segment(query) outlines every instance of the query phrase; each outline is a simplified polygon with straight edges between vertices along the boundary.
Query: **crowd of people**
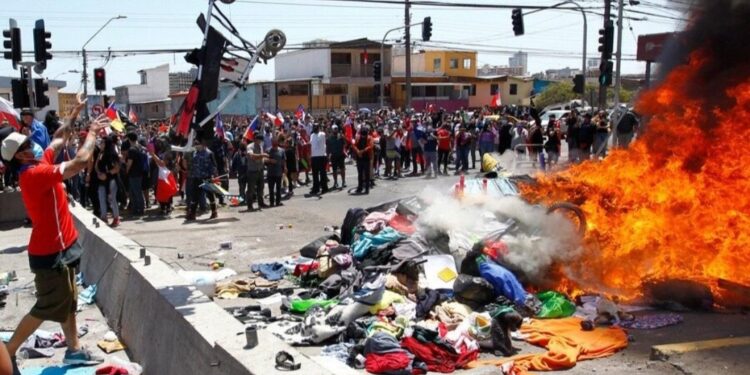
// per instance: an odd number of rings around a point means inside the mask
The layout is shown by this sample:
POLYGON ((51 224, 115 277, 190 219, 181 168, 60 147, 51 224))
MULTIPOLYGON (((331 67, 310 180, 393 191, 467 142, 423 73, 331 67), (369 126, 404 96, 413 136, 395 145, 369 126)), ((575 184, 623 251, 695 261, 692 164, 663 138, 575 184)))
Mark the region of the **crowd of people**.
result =
MULTIPOLYGON (((316 116, 302 114, 272 115, 262 112, 256 116, 224 116, 222 123, 209 131, 200 131, 186 150, 175 151, 172 145, 180 142, 172 127, 163 122, 127 123, 124 132, 112 132, 98 139, 93 156, 86 169, 66 182, 67 192, 75 199, 113 227, 119 225, 123 211, 134 218, 145 215, 147 209, 158 205, 160 215, 170 216, 174 205, 172 199, 158 201, 156 195, 160 168, 169 170, 176 178, 180 200, 187 208, 186 220, 191 221, 210 210, 210 218, 217 218, 217 206, 241 202, 251 211, 280 206, 302 186, 310 186, 306 196, 314 196, 348 188, 346 164, 356 164, 357 176, 356 187, 348 190, 351 194, 368 194, 378 179, 397 180, 401 178, 421 176, 429 179, 481 169, 483 154, 491 152, 514 152, 541 168, 552 168, 559 163, 563 142, 567 142, 568 160, 571 164, 606 156, 612 125, 611 116, 603 111, 594 113, 574 110, 559 119, 551 116, 545 125, 531 108, 509 106, 450 112, 441 109, 418 112, 394 109, 329 111, 316 116), (237 178, 239 191, 234 202, 229 202, 229 178, 237 178)), ((29 136, 39 154, 46 148, 60 123, 55 113, 49 113, 44 123, 35 119, 32 112, 23 110, 18 128, 3 123, 0 132, 3 136, 16 131, 29 136)), ((614 143, 627 148, 637 127, 637 118, 628 112, 619 122, 614 143)), ((72 159, 87 133, 77 129, 77 137, 73 137, 58 157, 58 162, 72 159)), ((17 187, 18 175, 14 169, 0 164, 5 190, 17 187)))

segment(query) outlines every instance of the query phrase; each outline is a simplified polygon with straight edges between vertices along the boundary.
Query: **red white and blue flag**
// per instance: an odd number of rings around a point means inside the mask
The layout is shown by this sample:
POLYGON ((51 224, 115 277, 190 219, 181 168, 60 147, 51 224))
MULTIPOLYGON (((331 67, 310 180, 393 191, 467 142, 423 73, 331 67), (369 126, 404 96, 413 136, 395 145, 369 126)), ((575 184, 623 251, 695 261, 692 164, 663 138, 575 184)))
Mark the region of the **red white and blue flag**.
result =
POLYGON ((13 106, 11 102, 1 97, 0 98, 0 122, 5 120, 18 131, 20 130, 19 122, 18 121, 19 115, 13 106))
POLYGON ((295 117, 299 120, 304 120, 305 116, 304 106, 301 104, 300 104, 297 109, 295 113, 295 117))
POLYGON ((258 129, 259 125, 259 115, 256 115, 246 130, 243 136, 243 138, 249 141, 254 139, 253 133, 258 129))
POLYGON ((220 113, 216 115, 215 119, 215 129, 214 127, 216 137, 220 139, 225 139, 226 135, 225 130, 222 119, 221 115, 220 113))

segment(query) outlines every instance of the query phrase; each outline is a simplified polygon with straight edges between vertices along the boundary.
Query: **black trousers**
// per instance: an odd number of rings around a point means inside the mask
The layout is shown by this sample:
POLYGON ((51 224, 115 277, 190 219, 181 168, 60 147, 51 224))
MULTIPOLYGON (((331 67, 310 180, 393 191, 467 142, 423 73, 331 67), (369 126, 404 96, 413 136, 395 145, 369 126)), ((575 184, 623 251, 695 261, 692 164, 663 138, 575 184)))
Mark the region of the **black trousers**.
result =
POLYGON ((358 184, 357 191, 359 192, 364 191, 369 193, 369 190, 371 178, 371 172, 370 157, 360 157, 356 160, 358 175, 358 184))
POLYGON ((281 188, 282 176, 271 176, 267 176, 269 195, 269 200, 271 206, 281 203, 281 188))
POLYGON ((263 171, 248 171, 247 176, 247 191, 245 199, 248 209, 252 208, 253 201, 256 200, 259 206, 263 205, 263 195, 264 190, 263 179, 263 171))
POLYGON ((321 192, 327 192, 328 190, 327 178, 325 168, 326 160, 326 156, 321 156, 317 157, 313 157, 311 158, 313 177, 313 186, 311 192, 315 194, 321 192))
POLYGON ((237 180, 238 180, 239 190, 239 196, 244 197, 246 197, 247 185, 247 178, 246 174, 244 175, 238 175, 237 180))
POLYGON ((449 158, 450 150, 438 150, 438 168, 439 172, 442 166, 443 170, 443 171, 447 173, 449 161, 449 158))
POLYGON ((200 185, 204 183, 205 180, 201 178, 192 178, 188 180, 192 185, 190 191, 192 196, 188 197, 189 204, 189 208, 194 212, 196 211, 199 203, 200 195, 203 192, 213 208, 216 202, 216 198, 214 194, 210 192, 204 190, 200 188, 200 185))
POLYGON ((421 170, 421 173, 424 173, 424 168, 423 151, 421 147, 413 146, 411 153, 412 159, 412 173, 416 174, 419 166, 421 170))

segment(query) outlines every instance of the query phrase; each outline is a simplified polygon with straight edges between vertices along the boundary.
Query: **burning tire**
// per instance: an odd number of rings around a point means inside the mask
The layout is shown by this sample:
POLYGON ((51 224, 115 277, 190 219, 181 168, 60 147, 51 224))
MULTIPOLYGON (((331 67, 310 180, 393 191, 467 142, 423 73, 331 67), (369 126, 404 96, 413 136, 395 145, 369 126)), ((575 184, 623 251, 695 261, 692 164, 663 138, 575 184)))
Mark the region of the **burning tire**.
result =
POLYGON ((558 202, 553 204, 547 209, 547 213, 550 214, 557 211, 561 211, 561 215, 562 214, 572 219, 577 219, 578 232, 582 237, 585 233, 586 229, 586 219, 583 210, 578 206, 572 203, 568 202, 558 202))

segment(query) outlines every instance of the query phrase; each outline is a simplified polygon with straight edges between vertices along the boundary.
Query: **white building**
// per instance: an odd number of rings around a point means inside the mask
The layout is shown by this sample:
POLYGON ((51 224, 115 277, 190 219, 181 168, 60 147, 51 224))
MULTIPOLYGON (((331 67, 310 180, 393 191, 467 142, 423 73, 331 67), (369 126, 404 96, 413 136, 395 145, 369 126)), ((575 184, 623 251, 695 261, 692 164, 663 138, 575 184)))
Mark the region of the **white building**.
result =
POLYGON ((115 102, 120 109, 127 110, 133 109, 140 120, 159 119, 164 119, 172 115, 169 94, 170 87, 169 64, 164 64, 153 68, 145 69, 138 71, 140 75, 140 84, 125 85, 114 88, 115 94, 115 102))
POLYGON ((528 54, 524 52, 519 51, 509 58, 509 67, 514 68, 521 68, 521 75, 525 75, 528 71, 528 54))

